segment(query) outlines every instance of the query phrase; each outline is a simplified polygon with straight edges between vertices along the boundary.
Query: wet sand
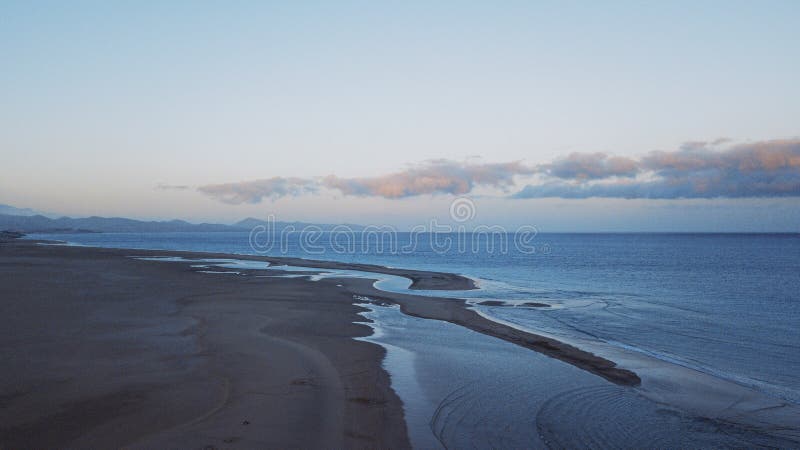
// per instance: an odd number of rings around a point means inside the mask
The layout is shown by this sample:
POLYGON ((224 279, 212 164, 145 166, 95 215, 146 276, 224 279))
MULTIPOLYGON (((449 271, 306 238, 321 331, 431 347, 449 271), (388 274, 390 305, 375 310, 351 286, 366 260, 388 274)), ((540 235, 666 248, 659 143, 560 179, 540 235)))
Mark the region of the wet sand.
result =
POLYGON ((322 261, 170 251, 151 251, 44 245, 16 240, 0 244, 0 293, 4 310, 0 347, 8 368, 0 376, 0 447, 260 447, 409 447, 401 401, 391 389, 387 373, 380 367, 385 351, 378 345, 351 339, 370 335, 370 328, 358 323, 362 308, 353 304, 356 295, 399 305, 405 314, 451 322, 557 358, 621 385, 638 385, 639 377, 612 362, 563 343, 493 322, 468 309, 464 301, 377 291, 370 279, 325 279, 315 282, 300 278, 256 277, 257 270, 243 270, 238 273, 202 273, 189 262, 163 263, 135 259, 129 256, 180 256, 188 259, 233 258, 324 269, 346 269, 410 277, 413 289, 474 289, 472 280, 457 275, 322 261))
POLYGON ((26 240, 0 244, 0 296, 3 308, 0 347, 4 368, 0 373, 0 448, 220 448, 231 447, 266 448, 405 447, 409 445, 400 401, 391 389, 388 376, 380 366, 385 352, 380 346, 351 339, 371 334, 370 327, 352 322, 361 320, 351 294, 328 283, 311 283, 303 279, 261 278, 195 273, 187 264, 164 264, 126 258, 130 251, 58 246, 40 246, 26 240))
MULTIPOLYGON (((404 313, 421 318, 447 321, 487 335, 499 338, 563 361, 602 377, 616 384, 627 386, 637 386, 642 380, 632 371, 618 367, 614 362, 555 339, 525 331, 489 319, 468 308, 466 300, 451 298, 410 295, 384 291, 373 287, 374 280, 343 278, 336 281, 354 295, 366 296, 399 305, 404 313)), ((457 274, 385 267, 375 265, 311 260, 283 257, 266 257, 195 252, 161 251, 136 251, 137 255, 146 257, 159 256, 172 257, 177 256, 188 259, 235 259, 249 261, 265 261, 273 264, 309 268, 344 270, 355 270, 363 272, 385 274, 403 277, 412 280, 409 290, 468 290, 477 288, 474 280, 457 274)), ((259 270, 236 269, 240 275, 261 275, 259 270)), ((313 274, 314 272, 294 272, 287 272, 295 275, 299 273, 313 274)), ((129 254, 133 250, 124 250, 129 254)))

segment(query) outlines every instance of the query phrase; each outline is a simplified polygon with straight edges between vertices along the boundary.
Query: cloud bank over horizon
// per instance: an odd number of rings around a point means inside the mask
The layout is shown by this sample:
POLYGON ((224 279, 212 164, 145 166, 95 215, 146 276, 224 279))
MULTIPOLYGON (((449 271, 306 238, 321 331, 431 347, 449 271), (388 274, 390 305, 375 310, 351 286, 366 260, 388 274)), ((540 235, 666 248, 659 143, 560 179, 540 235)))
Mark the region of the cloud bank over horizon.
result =
POLYGON ((205 185, 197 188, 199 192, 228 204, 258 203, 263 200, 317 193, 325 189, 349 196, 395 199, 438 194, 463 195, 473 193, 476 188, 493 188, 508 192, 521 184, 520 179, 528 179, 522 188, 507 197, 516 199, 533 198, 598 198, 653 199, 787 197, 800 196, 800 138, 732 144, 724 138, 709 142, 687 142, 675 151, 652 151, 639 157, 617 156, 601 152, 587 153, 576 152, 544 164, 528 165, 520 161, 504 163, 474 163, 445 160, 430 160, 393 173, 371 177, 344 178, 333 175, 311 178, 275 177, 249 181, 205 185))
POLYGON ((514 186, 514 176, 536 173, 536 169, 524 166, 521 162, 470 164, 447 160, 430 160, 402 171, 382 176, 361 178, 340 178, 334 175, 326 177, 322 180, 322 186, 340 191, 343 195, 366 196, 376 196, 393 199, 430 194, 446 194, 461 195, 469 193, 477 186, 485 186, 506 189, 514 186))
POLYGON ((318 188, 314 180, 295 177, 274 177, 270 178, 250 181, 206 185, 198 187, 198 191, 215 199, 227 204, 259 203, 265 198, 275 199, 286 196, 295 196, 316 192, 318 188))
POLYGON ((578 154, 556 161, 546 173, 551 179, 539 185, 528 184, 512 197, 517 198, 636 198, 655 199, 781 197, 800 196, 800 139, 765 141, 735 145, 718 149, 726 141, 702 142, 688 142, 675 151, 653 151, 638 159, 613 157, 603 154, 584 155, 578 154))

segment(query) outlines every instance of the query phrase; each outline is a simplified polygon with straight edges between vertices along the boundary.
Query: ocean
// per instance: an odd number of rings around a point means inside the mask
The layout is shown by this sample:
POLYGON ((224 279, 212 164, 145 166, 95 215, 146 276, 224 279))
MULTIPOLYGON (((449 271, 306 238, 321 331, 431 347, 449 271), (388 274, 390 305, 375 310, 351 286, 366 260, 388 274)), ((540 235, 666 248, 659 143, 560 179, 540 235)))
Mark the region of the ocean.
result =
MULTIPOLYGON (((539 234, 524 249, 500 235, 443 234, 437 235, 406 233, 338 236, 323 231, 312 239, 299 233, 287 235, 271 248, 253 241, 253 235, 241 232, 209 233, 103 233, 34 235, 30 238, 61 240, 80 245, 123 248, 164 249, 300 257, 459 273, 478 280, 480 290, 451 292, 422 292, 427 295, 466 298, 485 316, 542 334, 553 336, 610 357, 629 361, 641 356, 644 361, 656 361, 754 390, 764 396, 795 406, 800 402, 800 234, 539 234)), ((396 322, 398 313, 374 307, 371 314, 396 322)), ((514 365, 526 351, 499 349, 514 354, 514 365)), ((427 441, 418 436, 421 447, 427 441)), ((410 343, 403 351, 413 351, 410 343)), ((403 338, 387 345, 400 344, 403 338)), ((537 440, 544 434, 540 427, 537 440)))

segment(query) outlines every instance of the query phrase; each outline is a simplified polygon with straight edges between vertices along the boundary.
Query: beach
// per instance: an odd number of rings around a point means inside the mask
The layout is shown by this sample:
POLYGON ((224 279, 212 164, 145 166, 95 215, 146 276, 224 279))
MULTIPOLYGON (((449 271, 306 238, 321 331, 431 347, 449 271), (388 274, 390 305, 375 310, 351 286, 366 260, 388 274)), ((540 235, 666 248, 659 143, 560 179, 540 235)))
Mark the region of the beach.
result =
MULTIPOLYGON (((200 270, 188 263, 168 264, 139 259, 148 257, 229 258, 299 264, 309 268, 346 269, 403 276, 412 280, 411 289, 473 289, 471 280, 456 275, 331 262, 170 251, 123 250, 41 244, 34 241, 8 240, 0 246, 0 294, 4 298, 3 357, 9 368, 0 379, 3 424, 0 442, 5 447, 150 447, 261 446, 330 447, 408 447, 402 406, 381 366, 385 351, 377 345, 352 339, 370 335, 370 327, 357 323, 364 308, 354 305, 356 297, 371 296, 375 301, 397 303, 406 314, 449 321, 550 354, 613 379, 618 375, 613 363, 549 339, 542 340, 488 321, 465 308, 462 300, 425 298, 379 291, 366 279, 330 279, 311 282, 304 278, 259 277, 240 272, 200 270)), ((635 378, 621 378, 621 383, 631 384, 635 378)))
MULTIPOLYGON (((797 407, 704 374, 630 353, 610 352, 589 342, 571 343, 487 315, 463 299, 422 295, 433 292, 472 292, 477 286, 473 279, 451 273, 385 267, 371 264, 193 251, 101 248, 9 238, 0 243, 0 295, 4 307, 0 352, 9 369, 0 374, 0 448, 110 447, 141 448, 422 448, 455 446, 504 447, 646 446, 659 441, 664 447, 738 445, 785 446, 795 442, 797 407), (386 279, 405 280, 404 287, 387 290, 386 279)), ((500 301, 488 301, 480 307, 505 308, 500 301)), ((547 304, 526 302, 523 306, 549 308, 547 304)))
POLYGON ((553 356, 622 384, 639 382, 634 373, 613 368, 613 363, 551 339, 542 338, 488 321, 465 307, 462 300, 418 297, 376 290, 373 280, 350 278, 309 281, 305 278, 263 277, 252 273, 201 270, 189 263, 168 264, 140 258, 184 257, 188 260, 220 258, 300 264, 307 268, 344 269, 398 275, 411 280, 411 289, 472 289, 472 281, 458 275, 321 261, 168 251, 150 251, 67 246, 13 239, 0 245, 0 294, 4 300, 2 354, 9 368, 0 379, 3 424, 0 442, 5 447, 143 447, 268 446, 409 447, 401 403, 390 387, 388 375, 381 366, 385 351, 377 345, 352 339, 372 333, 358 313, 365 311, 354 299, 368 296, 378 302, 398 304, 409 315, 452 322, 553 356))
POLYGON ((3 358, 12 369, 4 372, 0 380, 3 426, 0 441, 4 447, 53 447, 66 445, 92 447, 237 446, 283 446, 408 447, 401 402, 390 387, 388 375, 381 366, 385 351, 380 346, 352 339, 370 335, 370 327, 357 323, 364 308, 354 305, 361 296, 399 305, 408 315, 448 321, 556 357, 624 385, 639 381, 632 372, 616 369, 611 362, 566 345, 488 321, 465 307, 462 300, 421 297, 378 291, 369 279, 328 279, 312 282, 304 278, 260 277, 252 273, 200 270, 189 263, 166 264, 140 258, 182 257, 193 260, 225 257, 328 269, 343 269, 403 276, 411 280, 411 289, 474 289, 472 281, 459 275, 290 258, 269 258, 187 252, 110 249, 56 245, 23 240, 7 240, 0 248, 1 294, 4 300, 3 358))
POLYGON ((370 334, 370 327, 352 322, 361 320, 351 294, 330 283, 311 283, 297 278, 257 278, 196 273, 186 264, 162 264, 130 258, 127 251, 38 245, 32 242, 17 241, 0 244, 0 296, 3 300, 2 353, 5 368, 0 375, 0 448, 106 448, 343 447, 409 447, 400 401, 390 388, 387 373, 380 367, 384 352, 380 346, 352 339, 370 334))

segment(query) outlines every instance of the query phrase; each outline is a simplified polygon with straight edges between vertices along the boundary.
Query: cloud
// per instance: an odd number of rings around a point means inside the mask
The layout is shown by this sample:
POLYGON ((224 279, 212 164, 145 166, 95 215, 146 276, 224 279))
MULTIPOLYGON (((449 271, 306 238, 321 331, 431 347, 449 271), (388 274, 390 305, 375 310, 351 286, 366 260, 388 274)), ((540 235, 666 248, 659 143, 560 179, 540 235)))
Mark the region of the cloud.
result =
POLYGON ((558 159, 552 163, 539 166, 540 170, 550 176, 565 179, 572 179, 583 180, 600 179, 615 176, 632 177, 636 175, 639 170, 638 162, 630 158, 615 156, 610 156, 604 153, 573 153, 565 158, 558 159))
MULTIPOLYGON (((325 190, 337 191, 345 195, 397 199, 415 196, 443 194, 462 195, 472 193, 476 187, 490 187, 505 190, 515 187, 521 176, 529 176, 538 183, 527 185, 510 197, 515 198, 583 198, 598 197, 635 199, 779 197, 800 196, 800 139, 773 140, 734 145, 724 138, 709 142, 699 141, 685 143, 675 151, 654 151, 637 158, 610 155, 606 153, 573 153, 548 163, 531 166, 518 161, 506 163, 476 163, 447 160, 430 160, 390 174, 371 177, 346 178, 333 175, 314 178, 276 177, 252 181, 207 185, 198 188, 199 192, 228 204, 259 203, 265 198, 274 199, 286 196, 297 196, 325 190)), ((161 189, 182 189, 186 187, 159 185, 161 189)))
POLYGON ((295 196, 303 194, 316 192, 317 186, 314 180, 292 177, 287 178, 281 177, 272 178, 250 181, 207 185, 199 187, 198 191, 220 201, 230 204, 259 203, 265 198, 275 199, 286 196, 295 196))
POLYGON ((432 160, 395 173, 375 177, 343 178, 332 175, 320 178, 289 178, 277 177, 259 180, 201 186, 197 191, 229 204, 258 203, 265 198, 275 199, 285 196, 294 196, 316 192, 322 188, 338 191, 345 195, 382 197, 392 199, 429 194, 465 194, 472 191, 476 186, 489 186, 507 189, 514 186, 514 175, 533 173, 535 169, 527 167, 519 162, 503 163, 471 164, 445 160, 432 160))
POLYGON ((502 188, 508 188, 514 185, 514 175, 534 173, 535 169, 527 167, 519 162, 492 164, 465 164, 447 160, 433 160, 406 170, 382 176, 361 178, 342 178, 332 175, 323 179, 322 183, 325 187, 338 190, 346 195, 363 196, 376 196, 393 199, 429 194, 452 194, 459 195, 469 193, 477 186, 488 186, 502 188))
POLYGON ((576 164, 577 169, 563 171, 556 173, 549 169, 547 174, 560 179, 546 181, 540 184, 526 186, 512 197, 517 198, 542 198, 546 197, 573 198, 603 197, 610 198, 646 198, 661 199, 684 198, 708 198, 779 197, 800 196, 800 139, 764 141, 735 145, 722 149, 718 148, 724 141, 686 143, 678 150, 670 152, 660 151, 651 152, 634 162, 636 168, 628 174, 622 171, 607 170, 606 157, 598 157, 596 153, 572 159, 583 162, 594 159, 597 163, 597 169, 583 171, 580 164, 576 164))

